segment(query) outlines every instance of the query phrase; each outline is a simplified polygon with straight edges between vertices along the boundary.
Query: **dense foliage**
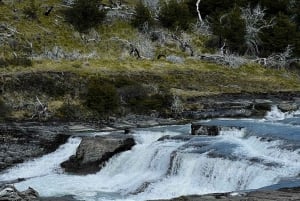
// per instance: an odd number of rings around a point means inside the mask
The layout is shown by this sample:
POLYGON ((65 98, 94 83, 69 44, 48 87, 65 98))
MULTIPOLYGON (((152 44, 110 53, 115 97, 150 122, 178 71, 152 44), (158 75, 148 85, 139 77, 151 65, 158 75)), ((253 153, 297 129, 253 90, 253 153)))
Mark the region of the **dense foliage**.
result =
POLYGON ((181 29, 185 30, 189 28, 189 24, 194 20, 192 13, 190 12, 188 4, 184 1, 183 2, 179 2, 176 0, 170 0, 169 2, 165 1, 162 5, 159 15, 160 22, 161 22, 163 26, 168 28, 175 29, 181 29))
POLYGON ((0 96, 0 115, 1 113, 0 117, 0 121, 6 118, 6 117, 9 112, 9 110, 2 98, 0 96))
MULTIPOLYGON (((256 0, 252 1, 238 0, 233 1, 229 0, 202 0, 200 6, 202 17, 210 22, 212 28, 213 34, 219 37, 218 45, 214 48, 220 48, 227 40, 227 45, 231 51, 242 55, 249 52, 246 51, 246 44, 255 41, 258 50, 257 52, 258 56, 267 56, 273 53, 283 52, 289 45, 293 50, 293 55, 299 57, 300 55, 299 47, 300 41, 299 27, 300 3, 299 1, 285 0, 256 0), (258 31, 257 32, 256 38, 249 38, 254 41, 247 41, 246 33, 245 29, 258 31), (247 25, 246 19, 254 21, 258 15, 264 16, 263 20, 258 21, 254 24, 248 21, 248 23, 255 27, 244 27, 247 25), (240 9, 244 9, 246 8, 250 8, 251 14, 248 18, 241 16, 240 9), (263 12, 263 14, 255 12, 259 5, 259 12, 263 12), (264 26, 264 22, 270 22, 269 26, 264 26)), ((195 3, 195 0, 190 0, 195 3)), ((191 6, 190 8, 195 9, 191 6)))
POLYGON ((66 20, 74 26, 78 31, 83 32, 88 30, 89 29, 98 25, 104 20, 105 16, 105 12, 99 9, 100 5, 100 1, 98 0, 88 0, 90 1, 82 0, 75 0, 74 5, 70 8, 65 10, 64 12, 66 20))
POLYGON ((86 95, 84 98, 86 101, 86 106, 91 109, 99 113, 100 114, 109 114, 116 111, 118 108, 120 103, 119 101, 119 97, 116 90, 115 86, 106 82, 101 81, 96 79, 91 79, 90 83, 88 85, 88 90, 86 95))
POLYGON ((140 1, 135 7, 135 15, 132 20, 132 25, 137 28, 141 30, 145 25, 152 26, 154 24, 154 20, 151 14, 150 9, 149 9, 140 1))

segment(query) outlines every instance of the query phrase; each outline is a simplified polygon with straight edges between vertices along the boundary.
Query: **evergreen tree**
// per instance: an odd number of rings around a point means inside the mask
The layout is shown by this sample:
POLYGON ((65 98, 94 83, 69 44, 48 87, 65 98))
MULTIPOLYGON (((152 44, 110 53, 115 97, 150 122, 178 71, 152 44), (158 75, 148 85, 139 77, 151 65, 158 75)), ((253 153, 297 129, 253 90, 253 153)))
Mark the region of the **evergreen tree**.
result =
POLYGON ((88 30, 89 29, 98 25, 104 20, 105 16, 105 12, 100 10, 99 11, 100 1, 98 0, 88 0, 90 1, 84 0, 75 0, 73 7, 68 9, 64 12, 66 20, 74 26, 78 31, 83 32, 88 30))
POLYGON ((289 17, 283 14, 279 14, 276 19, 276 24, 272 27, 268 29, 267 29, 262 33, 261 38, 263 42, 263 56, 267 56, 275 52, 283 52, 286 48, 288 45, 292 46, 294 51, 294 55, 299 56, 300 56, 300 35, 298 30, 297 29, 297 25, 291 21, 289 17))
POLYGON ((148 23, 149 26, 152 26, 154 23, 154 21, 151 15, 151 13, 149 9, 141 2, 143 1, 139 1, 135 8, 135 15, 131 22, 133 26, 138 28, 141 29, 142 29, 145 23, 148 23))
POLYGON ((216 18, 213 24, 213 33, 218 36, 219 36, 219 46, 222 46, 224 42, 231 52, 242 53, 244 52, 246 47, 245 44, 246 26, 245 22, 241 17, 241 12, 239 8, 235 8, 229 13, 216 18))
MULTIPOLYGON (((248 5, 248 1, 246 0, 202 0, 200 6, 201 14, 202 14, 204 18, 208 16, 211 17, 216 17, 222 14, 230 12, 231 9, 235 7, 244 7, 248 5)), ((189 0, 189 1, 190 9, 194 3, 195 6, 196 0, 189 0)))
POLYGON ((159 14, 159 18, 163 26, 168 28, 175 29, 179 28, 185 30, 189 28, 189 24, 194 20, 196 20, 192 13, 189 12, 189 8, 186 2, 179 2, 176 0, 171 0, 168 2, 164 2, 162 6, 159 14))

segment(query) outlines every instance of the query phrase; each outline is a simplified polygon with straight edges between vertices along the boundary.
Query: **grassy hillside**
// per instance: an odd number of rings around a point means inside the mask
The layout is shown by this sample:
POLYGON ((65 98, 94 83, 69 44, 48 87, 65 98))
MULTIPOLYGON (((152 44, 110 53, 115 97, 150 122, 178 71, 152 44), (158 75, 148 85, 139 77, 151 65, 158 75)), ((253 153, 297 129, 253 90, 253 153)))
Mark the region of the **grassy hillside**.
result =
MULTIPOLYGON (((211 95, 226 93, 257 92, 300 91, 300 81, 298 73, 282 69, 269 69, 256 64, 249 64, 236 68, 203 61, 195 57, 190 57, 187 52, 183 52, 176 40, 167 39, 165 43, 149 40, 149 36, 140 32, 127 21, 116 18, 107 19, 102 25, 85 33, 80 33, 64 20, 62 12, 65 7, 60 0, 51 0, 35 1, 37 18, 32 19, 24 12, 31 6, 29 1, 12 1, 4 0, 0 7, 0 23, 7 28, 1 28, 1 33, 12 34, 0 46, 0 61, 24 55, 32 62, 31 66, 23 67, 22 62, 15 65, 9 65, 0 68, 1 78, 2 98, 11 109, 10 116, 19 119, 31 119, 34 108, 25 105, 36 105, 36 95, 42 102, 47 104, 54 117, 74 116, 77 111, 87 117, 94 114, 86 99, 90 85, 96 79, 98 84, 109 83, 119 95, 128 97, 120 106, 131 107, 133 111, 135 105, 148 110, 170 109, 174 97, 178 97, 186 109, 193 107, 184 101, 188 99, 211 95), (151 49, 153 56, 146 59, 137 59, 129 54, 130 50, 128 42, 142 48, 142 54, 146 55, 151 49), (160 54, 176 56, 180 61, 174 61, 163 58, 159 60, 155 58, 160 54), (43 14, 51 6, 55 6, 49 17, 43 14), (57 81, 50 72, 61 73, 62 77, 58 76, 57 81), (55 53, 59 54, 72 55, 68 57, 55 57, 55 53), (70 74, 71 78, 64 78, 64 73, 70 74), (169 104, 165 104, 163 99, 168 99, 169 104), (42 72, 47 74, 42 74, 40 78, 36 77, 42 72), (47 57, 51 52, 53 59, 47 57), (30 87, 31 82, 35 87, 30 87), (33 74, 32 78, 27 74, 33 74), (31 81, 34 77, 36 82, 31 81)), ((196 54, 210 51, 203 47, 206 37, 190 31, 178 35, 191 43, 196 54)), ((126 6, 129 10, 135 5, 136 1, 128 1, 126 6)), ((162 30, 167 34, 172 35, 168 30, 162 30)))

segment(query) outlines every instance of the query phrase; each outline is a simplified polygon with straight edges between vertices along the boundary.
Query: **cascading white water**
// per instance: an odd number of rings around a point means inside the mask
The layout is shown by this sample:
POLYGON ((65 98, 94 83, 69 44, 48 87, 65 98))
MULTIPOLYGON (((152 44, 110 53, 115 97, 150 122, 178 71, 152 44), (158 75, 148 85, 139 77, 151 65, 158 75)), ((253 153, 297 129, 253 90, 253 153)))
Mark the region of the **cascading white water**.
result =
POLYGON ((23 164, 18 165, 12 168, 7 172, 1 175, 0 176, 0 181, 11 180, 19 178, 24 178, 39 177, 43 175, 47 175, 53 173, 57 171, 60 171, 60 163, 61 163, 67 160, 70 156, 74 154, 82 139, 78 138, 70 138, 67 143, 61 146, 54 152, 44 156, 27 162, 23 164))
POLYGON ((278 109, 279 108, 275 105, 271 107, 271 111, 268 111, 265 117, 266 120, 271 121, 284 120, 282 119, 286 118, 287 113, 285 113, 278 109))
POLYGON ((275 121, 282 120, 288 118, 290 118, 296 115, 299 115, 300 114, 300 110, 293 111, 289 112, 283 112, 275 105, 274 105, 271 107, 271 111, 268 111, 265 116, 264 119, 268 121, 275 121))
POLYGON ((0 180, 16 179, 18 177, 34 177, 23 182, 16 184, 17 189, 23 190, 30 186, 34 188, 43 196, 76 195, 77 198, 88 201, 106 201, 110 200, 135 201, 176 197, 182 195, 232 191, 257 188, 277 183, 281 178, 296 176, 300 171, 300 150, 289 150, 281 149, 280 145, 285 142, 277 140, 267 141, 255 135, 248 135, 246 129, 223 129, 218 137, 195 137, 188 141, 180 140, 170 140, 156 141, 161 137, 166 135, 175 136, 183 133, 177 132, 165 131, 137 131, 134 135, 137 145, 130 150, 122 153, 109 160, 104 168, 99 173, 83 176, 76 176, 63 173, 59 167, 59 163, 66 159, 75 152, 80 140, 73 139, 53 153, 36 160, 11 169, 6 173, 0 176, 0 180))

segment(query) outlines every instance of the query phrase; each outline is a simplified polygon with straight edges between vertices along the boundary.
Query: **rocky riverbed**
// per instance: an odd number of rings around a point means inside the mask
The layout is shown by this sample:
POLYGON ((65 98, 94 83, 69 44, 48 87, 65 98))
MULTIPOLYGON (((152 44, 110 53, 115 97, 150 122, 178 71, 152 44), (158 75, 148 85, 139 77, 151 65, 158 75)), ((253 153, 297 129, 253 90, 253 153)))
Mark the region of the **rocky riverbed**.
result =
POLYGON ((204 195, 184 196, 167 200, 154 200, 157 201, 212 201, 216 200, 227 201, 289 201, 295 201, 300 199, 300 189, 299 187, 297 188, 286 188, 277 190, 269 191, 256 191, 241 193, 221 193, 204 195))
MULTIPOLYGON (((233 192, 229 193, 220 193, 203 195, 199 195, 183 196, 176 198, 165 200, 151 200, 154 201, 213 201, 217 200, 226 201, 289 201, 296 201, 300 199, 300 188, 299 187, 295 188, 286 188, 270 191, 257 191, 238 193, 233 192)), ((31 188, 30 188, 25 191, 21 192, 17 190, 17 189, 10 185, 0 187, 0 201, 13 201, 17 200, 20 201, 77 201, 71 196, 55 197, 51 197, 45 198, 39 196, 38 192, 31 188)))

